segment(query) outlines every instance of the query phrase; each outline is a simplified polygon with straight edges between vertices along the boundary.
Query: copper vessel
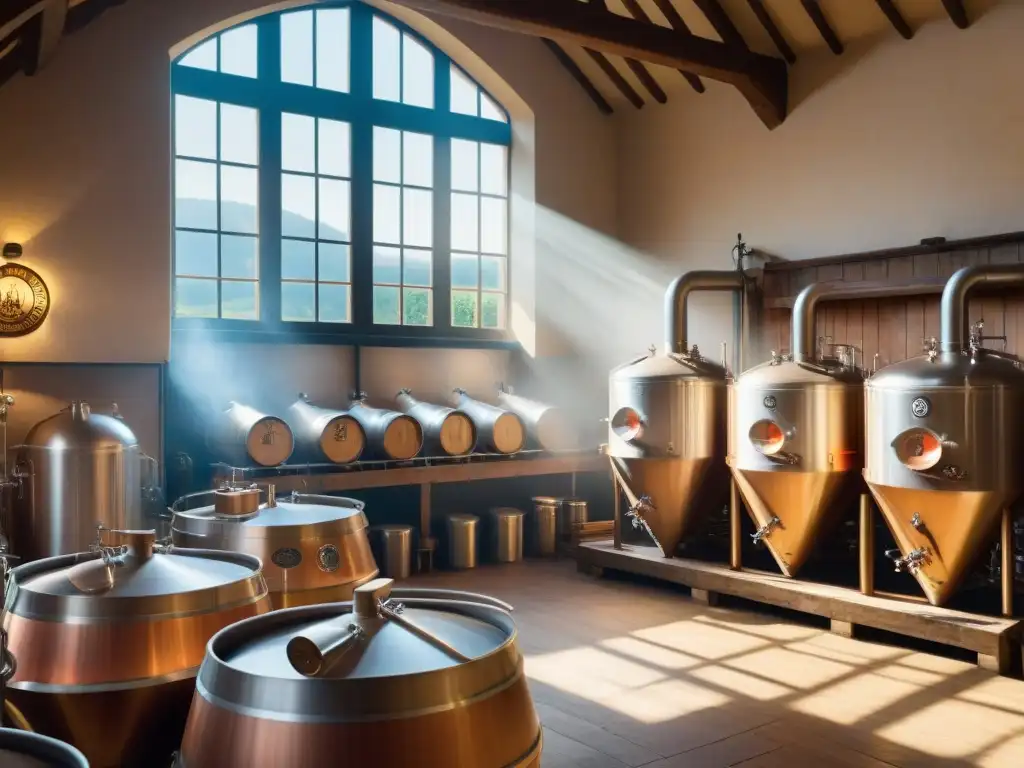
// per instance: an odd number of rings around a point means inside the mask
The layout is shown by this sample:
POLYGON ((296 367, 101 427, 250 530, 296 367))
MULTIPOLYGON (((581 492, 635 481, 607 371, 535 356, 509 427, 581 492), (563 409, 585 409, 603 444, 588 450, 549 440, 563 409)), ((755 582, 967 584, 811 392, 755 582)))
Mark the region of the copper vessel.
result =
POLYGON ((666 352, 660 355, 652 345, 649 356, 640 357, 612 371, 609 379, 610 407, 608 451, 614 473, 629 502, 628 516, 647 531, 666 557, 672 557, 682 538, 693 531, 696 522, 714 508, 722 509, 727 491, 726 444, 727 367, 704 358, 696 346, 686 349, 688 295, 696 291, 732 291, 741 305, 745 284, 742 271, 692 271, 675 280, 666 293, 666 352))
POLYGON ((289 609, 234 625, 212 639, 201 669, 178 764, 180 768, 272 768, 323 764, 383 768, 532 768, 540 765, 541 727, 528 689, 510 607, 482 595, 426 589, 391 589, 392 580, 380 579, 358 588, 353 602, 289 609))
POLYGON ((568 450, 579 448, 578 434, 561 409, 513 394, 512 391, 503 391, 498 392, 498 400, 500 405, 520 417, 532 442, 541 449, 549 451, 568 450))
POLYGON ((1024 412, 1024 374, 1020 362, 984 348, 981 322, 968 329, 966 309, 971 292, 983 286, 1024 286, 1024 265, 992 265, 963 268, 948 281, 941 300, 939 341, 931 343, 925 355, 888 366, 869 379, 866 386, 866 462, 864 476, 900 549, 890 553, 897 571, 912 573, 933 605, 946 603, 996 534, 1003 509, 1014 502, 1024 489, 1024 435, 1019 428, 1024 412))
POLYGON ((226 485, 216 490, 191 494, 174 502, 171 535, 176 546, 244 552, 260 559, 273 606, 279 608, 351 599, 355 587, 376 577, 378 570, 371 551, 363 503, 354 499, 293 493, 281 499, 277 498, 271 485, 267 490, 267 501, 261 505, 261 489, 253 485, 226 485), (206 506, 190 508, 196 502, 206 506))
POLYGON ((265 414, 247 405, 232 401, 226 410, 218 416, 208 438, 209 447, 220 459, 235 466, 261 466, 270 467, 284 464, 291 457, 295 444, 290 426, 278 417, 265 414))
POLYGON ((476 427, 479 438, 479 447, 488 452, 504 454, 513 454, 523 449, 526 441, 526 428, 521 418, 511 411, 485 403, 470 397, 464 389, 454 389, 452 395, 452 401, 459 409, 469 415, 476 427))
POLYGON ((89 768, 89 764, 78 750, 60 741, 34 733, 5 728, 0 728, 0 765, 4 768, 89 768))
POLYGON ((463 412, 453 408, 420 401, 413 397, 409 389, 403 389, 395 396, 396 403, 401 411, 416 420, 422 426, 426 447, 433 453, 451 456, 467 455, 473 452, 477 442, 477 429, 471 418, 463 412))
POLYGON ((297 457, 305 461, 314 462, 326 461, 336 464, 348 464, 359 459, 365 447, 366 437, 362 427, 357 420, 344 411, 321 408, 311 404, 307 395, 300 393, 297 400, 290 406, 288 414, 295 436, 297 457))
POLYGON ((18 667, 5 693, 39 733, 76 745, 95 768, 164 766, 181 738, 198 667, 210 636, 230 624, 269 611, 270 605, 258 558, 242 554, 155 547, 154 531, 108 531, 116 545, 93 552, 50 558, 23 565, 11 572, 4 627, 18 667))
POLYGON ((359 393, 350 404, 349 414, 359 422, 365 432, 368 443, 368 453, 373 459, 405 461, 416 457, 424 447, 423 430, 419 422, 411 416, 395 411, 370 407, 365 401, 367 396, 363 393, 359 393))

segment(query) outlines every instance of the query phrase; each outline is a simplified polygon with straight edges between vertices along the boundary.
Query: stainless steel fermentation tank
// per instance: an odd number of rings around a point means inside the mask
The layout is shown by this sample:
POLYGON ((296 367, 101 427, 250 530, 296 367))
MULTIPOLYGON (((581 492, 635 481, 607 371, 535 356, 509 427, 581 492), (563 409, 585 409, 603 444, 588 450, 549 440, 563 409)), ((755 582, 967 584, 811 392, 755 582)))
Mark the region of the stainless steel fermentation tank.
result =
POLYGON ((941 299, 940 338, 921 356, 886 367, 868 380, 866 387, 866 454, 865 479, 900 549, 892 554, 897 570, 913 573, 931 604, 946 603, 979 556, 989 547, 1005 508, 1018 498, 1024 488, 1024 434, 1020 428, 1024 414, 1024 371, 1017 360, 984 348, 980 325, 968 327, 967 302, 977 288, 1024 286, 1024 265, 994 265, 963 268, 948 281, 941 299))
MULTIPOLYGON (((701 515, 724 505, 729 478, 725 462, 726 444, 727 366, 705 358, 695 346, 687 347, 687 312, 689 295, 699 291, 729 291, 735 295, 735 343, 740 347, 747 280, 741 271, 693 271, 676 279, 665 294, 666 348, 662 355, 653 346, 649 354, 613 370, 610 376, 610 410, 608 450, 615 477, 629 501, 628 513, 635 525, 644 527, 667 558, 673 555, 682 538, 691 531, 701 515)), ((736 348, 737 360, 742 351, 736 348)))
POLYGON ((728 464, 756 527, 754 542, 765 543, 785 576, 795 576, 817 546, 850 509, 860 487, 863 464, 864 375, 857 366, 855 346, 835 345, 830 355, 815 336, 817 306, 821 301, 889 297, 940 291, 945 282, 938 278, 904 286, 869 282, 816 283, 803 289, 793 305, 791 355, 773 353, 770 360, 743 373, 730 387, 728 464))
POLYGON ((13 475, 18 487, 13 489, 13 519, 11 523, 11 549, 24 561, 87 550, 95 539, 98 524, 114 529, 133 529, 141 527, 140 447, 133 432, 118 418, 92 412, 88 403, 77 401, 59 413, 35 425, 29 432, 23 444, 17 447, 13 475))

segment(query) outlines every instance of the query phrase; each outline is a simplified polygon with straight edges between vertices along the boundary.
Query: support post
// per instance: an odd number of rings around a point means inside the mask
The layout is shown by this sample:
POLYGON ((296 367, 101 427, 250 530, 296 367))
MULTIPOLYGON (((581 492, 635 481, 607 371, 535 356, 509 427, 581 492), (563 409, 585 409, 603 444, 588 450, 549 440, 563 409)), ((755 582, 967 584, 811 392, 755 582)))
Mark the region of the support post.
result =
POLYGON ((613 545, 615 549, 622 550, 621 515, 621 490, 619 486, 618 480, 614 472, 612 472, 613 493, 614 497, 613 502, 613 518, 614 522, 613 527, 613 545))
POLYGON ((1013 526, 1013 514, 1008 506, 1002 511, 1000 546, 1001 554, 1001 574, 1002 614, 1005 618, 1014 616, 1013 595, 1015 570, 1014 555, 1013 526))
POLYGON ((873 507, 870 495, 865 493, 860 496, 859 535, 859 564, 860 590, 863 595, 870 596, 875 593, 874 584, 874 540, 873 507))
POLYGON ((737 571, 742 570, 742 508, 737 485, 734 478, 730 478, 730 505, 729 509, 730 529, 730 569, 737 571))

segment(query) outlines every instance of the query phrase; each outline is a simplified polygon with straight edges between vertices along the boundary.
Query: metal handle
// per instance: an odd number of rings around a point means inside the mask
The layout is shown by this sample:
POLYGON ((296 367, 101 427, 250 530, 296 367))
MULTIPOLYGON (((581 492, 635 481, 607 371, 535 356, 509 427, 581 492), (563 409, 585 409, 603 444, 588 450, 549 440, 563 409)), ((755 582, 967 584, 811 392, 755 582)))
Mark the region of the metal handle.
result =
POLYGON ((514 609, 512 605, 493 597, 476 593, 454 590, 423 588, 401 588, 391 590, 391 596, 400 600, 444 600, 466 602, 479 604, 498 609, 508 613, 513 613, 514 609))
POLYGON ((346 497, 339 497, 317 494, 306 494, 293 491, 288 498, 289 503, 304 504, 314 504, 355 509, 361 511, 365 510, 365 503, 359 500, 346 497))

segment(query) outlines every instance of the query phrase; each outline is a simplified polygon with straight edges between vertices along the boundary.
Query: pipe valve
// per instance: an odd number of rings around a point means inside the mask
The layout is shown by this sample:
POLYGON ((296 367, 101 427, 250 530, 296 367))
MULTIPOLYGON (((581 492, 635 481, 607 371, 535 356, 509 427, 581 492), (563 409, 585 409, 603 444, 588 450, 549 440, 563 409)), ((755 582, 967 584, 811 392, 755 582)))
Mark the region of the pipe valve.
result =
POLYGON ((770 537, 772 531, 781 525, 781 521, 778 516, 773 516, 770 520, 759 528, 755 533, 750 535, 754 544, 757 545, 761 543, 763 539, 770 537))
POLYGON ((644 516, 655 510, 654 505, 650 496, 642 496, 626 510, 626 516, 630 518, 633 528, 638 529, 644 526, 644 516))
POLYGON ((901 556, 900 550, 888 550, 884 553, 888 558, 893 559, 896 573, 905 572, 913 574, 927 561, 927 551, 923 548, 918 548, 909 552, 905 557, 901 556))

